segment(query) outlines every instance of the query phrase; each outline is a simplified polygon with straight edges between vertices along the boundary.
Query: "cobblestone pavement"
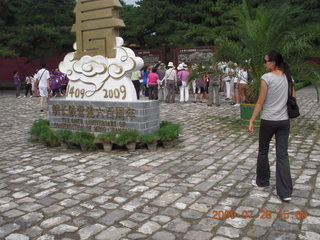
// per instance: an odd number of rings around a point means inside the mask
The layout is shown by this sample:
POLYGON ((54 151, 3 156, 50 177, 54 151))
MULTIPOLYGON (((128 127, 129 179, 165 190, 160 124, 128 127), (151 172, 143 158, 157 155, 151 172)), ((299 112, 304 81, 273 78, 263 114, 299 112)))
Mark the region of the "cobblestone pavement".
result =
POLYGON ((298 92, 302 115, 299 119, 293 120, 289 146, 289 151, 294 188, 293 197, 291 203, 282 203, 275 195, 275 149, 272 141, 270 156, 272 175, 270 189, 262 189, 251 186, 250 181, 254 178, 258 144, 257 137, 250 137, 239 122, 239 109, 224 102, 220 107, 208 107, 205 103, 161 104, 161 119, 181 123, 183 130, 178 145, 171 149, 160 148, 153 153, 142 149, 132 153, 124 151, 82 153, 74 150, 64 150, 60 148, 49 148, 29 141, 28 131, 33 121, 40 117, 46 118, 46 113, 39 113, 38 98, 26 98, 16 99, 13 92, 9 93, 0 92, 0 164, 0 239, 12 240, 95 239, 101 240, 138 239, 170 240, 177 239, 197 240, 226 239, 320 239, 320 136, 319 129, 320 109, 316 102, 315 91, 310 86, 298 92), (236 218, 231 218, 234 213, 238 214, 236 218))

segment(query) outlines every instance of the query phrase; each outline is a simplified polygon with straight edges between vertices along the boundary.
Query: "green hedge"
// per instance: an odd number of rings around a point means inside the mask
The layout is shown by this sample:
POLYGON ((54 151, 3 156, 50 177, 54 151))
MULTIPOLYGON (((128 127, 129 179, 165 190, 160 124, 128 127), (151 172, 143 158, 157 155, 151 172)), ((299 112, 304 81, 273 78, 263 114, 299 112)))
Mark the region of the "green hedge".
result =
POLYGON ((136 142, 144 144, 159 142, 160 143, 169 142, 178 138, 181 131, 181 126, 177 124, 167 121, 162 121, 160 124, 160 128, 155 132, 143 135, 140 135, 137 130, 124 130, 117 133, 112 132, 108 133, 103 133, 96 136, 91 133, 83 131, 73 132, 69 130, 62 129, 56 130, 52 130, 49 125, 49 121, 44 119, 37 119, 32 125, 30 130, 31 140, 39 141, 49 146, 55 147, 61 145, 66 145, 70 147, 84 148, 88 150, 94 150, 98 148, 102 143, 111 143, 116 145, 122 147, 131 142, 136 142))

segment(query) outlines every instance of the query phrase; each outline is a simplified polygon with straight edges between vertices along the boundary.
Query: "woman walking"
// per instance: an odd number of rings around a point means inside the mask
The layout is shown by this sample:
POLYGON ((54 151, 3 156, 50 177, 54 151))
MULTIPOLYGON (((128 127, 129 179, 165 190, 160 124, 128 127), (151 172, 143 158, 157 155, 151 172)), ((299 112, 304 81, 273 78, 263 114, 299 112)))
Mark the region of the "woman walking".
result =
MULTIPOLYGON (((265 69, 270 72, 265 74, 261 77, 261 86, 260 95, 249 123, 249 132, 252 136, 254 133, 253 123, 256 118, 262 109, 260 130, 259 137, 259 150, 257 162, 257 174, 256 179, 252 181, 253 186, 265 187, 270 185, 270 169, 268 157, 269 145, 273 135, 275 135, 276 145, 276 190, 279 197, 282 201, 290 201, 293 189, 289 163, 288 156, 288 140, 290 128, 290 124, 287 111, 288 89, 288 85, 294 84, 288 66, 284 61, 282 56, 279 52, 272 50, 264 57, 265 69)), ((293 92, 293 96, 295 96, 295 92, 293 92)))
POLYGON ((20 94, 20 88, 21 84, 20 77, 18 71, 14 71, 13 80, 16 90, 16 98, 20 98, 21 97, 20 94))
POLYGON ((30 97, 31 99, 33 94, 32 91, 32 75, 28 75, 25 80, 26 86, 25 92, 25 96, 23 97, 27 97, 28 96, 28 92, 30 92, 30 97))
POLYGON ((149 91, 149 100, 158 100, 158 91, 159 77, 157 73, 157 68, 153 68, 151 73, 149 73, 148 77, 147 84, 149 91))

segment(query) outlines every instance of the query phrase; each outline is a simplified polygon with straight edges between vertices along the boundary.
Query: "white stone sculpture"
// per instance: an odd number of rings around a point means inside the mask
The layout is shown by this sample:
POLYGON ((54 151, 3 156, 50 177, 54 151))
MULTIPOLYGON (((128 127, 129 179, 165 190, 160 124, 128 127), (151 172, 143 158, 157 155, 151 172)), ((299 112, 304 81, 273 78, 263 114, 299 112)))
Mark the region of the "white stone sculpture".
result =
MULTIPOLYGON (((136 57, 134 53, 131 49, 123 47, 123 39, 120 37, 116 37, 116 58, 109 58, 99 55, 91 57, 92 56, 83 56, 79 61, 75 57, 76 52, 72 52, 66 55, 63 61, 60 63, 59 68, 62 73, 66 74, 69 79, 69 82, 66 95, 66 100, 80 100, 103 101, 133 101, 137 100, 136 92, 133 84, 131 80, 131 75, 133 71, 140 70, 144 63, 140 57, 136 57)), ((76 50, 76 43, 73 48, 76 50)))

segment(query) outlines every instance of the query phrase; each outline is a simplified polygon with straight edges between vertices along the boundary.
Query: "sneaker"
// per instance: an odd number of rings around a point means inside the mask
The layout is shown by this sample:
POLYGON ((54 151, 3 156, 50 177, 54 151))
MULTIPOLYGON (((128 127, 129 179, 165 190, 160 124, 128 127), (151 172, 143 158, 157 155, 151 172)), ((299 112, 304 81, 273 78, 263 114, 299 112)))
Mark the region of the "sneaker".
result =
POLYGON ((226 98, 225 100, 232 100, 230 98, 226 98))
POLYGON ((233 102, 231 102, 230 105, 235 105, 235 103, 233 102))
POLYGON ((260 187, 256 184, 256 180, 252 179, 251 181, 251 185, 253 185, 255 187, 260 187))
POLYGON ((19 98, 21 98, 21 96, 16 97, 19 98))
POLYGON ((207 104, 207 106, 212 106, 212 104, 207 104))
POLYGON ((24 98, 28 97, 26 96, 25 94, 24 98))
POLYGON ((285 201, 283 202, 288 202, 292 200, 292 198, 290 197, 288 197, 281 200, 285 201))
POLYGON ((290 202, 292 199, 292 197, 281 198, 277 193, 275 189, 272 193, 272 194, 280 200, 284 202, 290 202))
POLYGON ((234 104, 233 106, 237 107, 241 105, 239 104, 234 104))
POLYGON ((254 187, 258 187, 263 188, 270 187, 268 186, 258 186, 255 179, 253 179, 252 178, 251 183, 254 187))
POLYGON ((28 98, 32 98, 33 96, 32 95, 28 98))

